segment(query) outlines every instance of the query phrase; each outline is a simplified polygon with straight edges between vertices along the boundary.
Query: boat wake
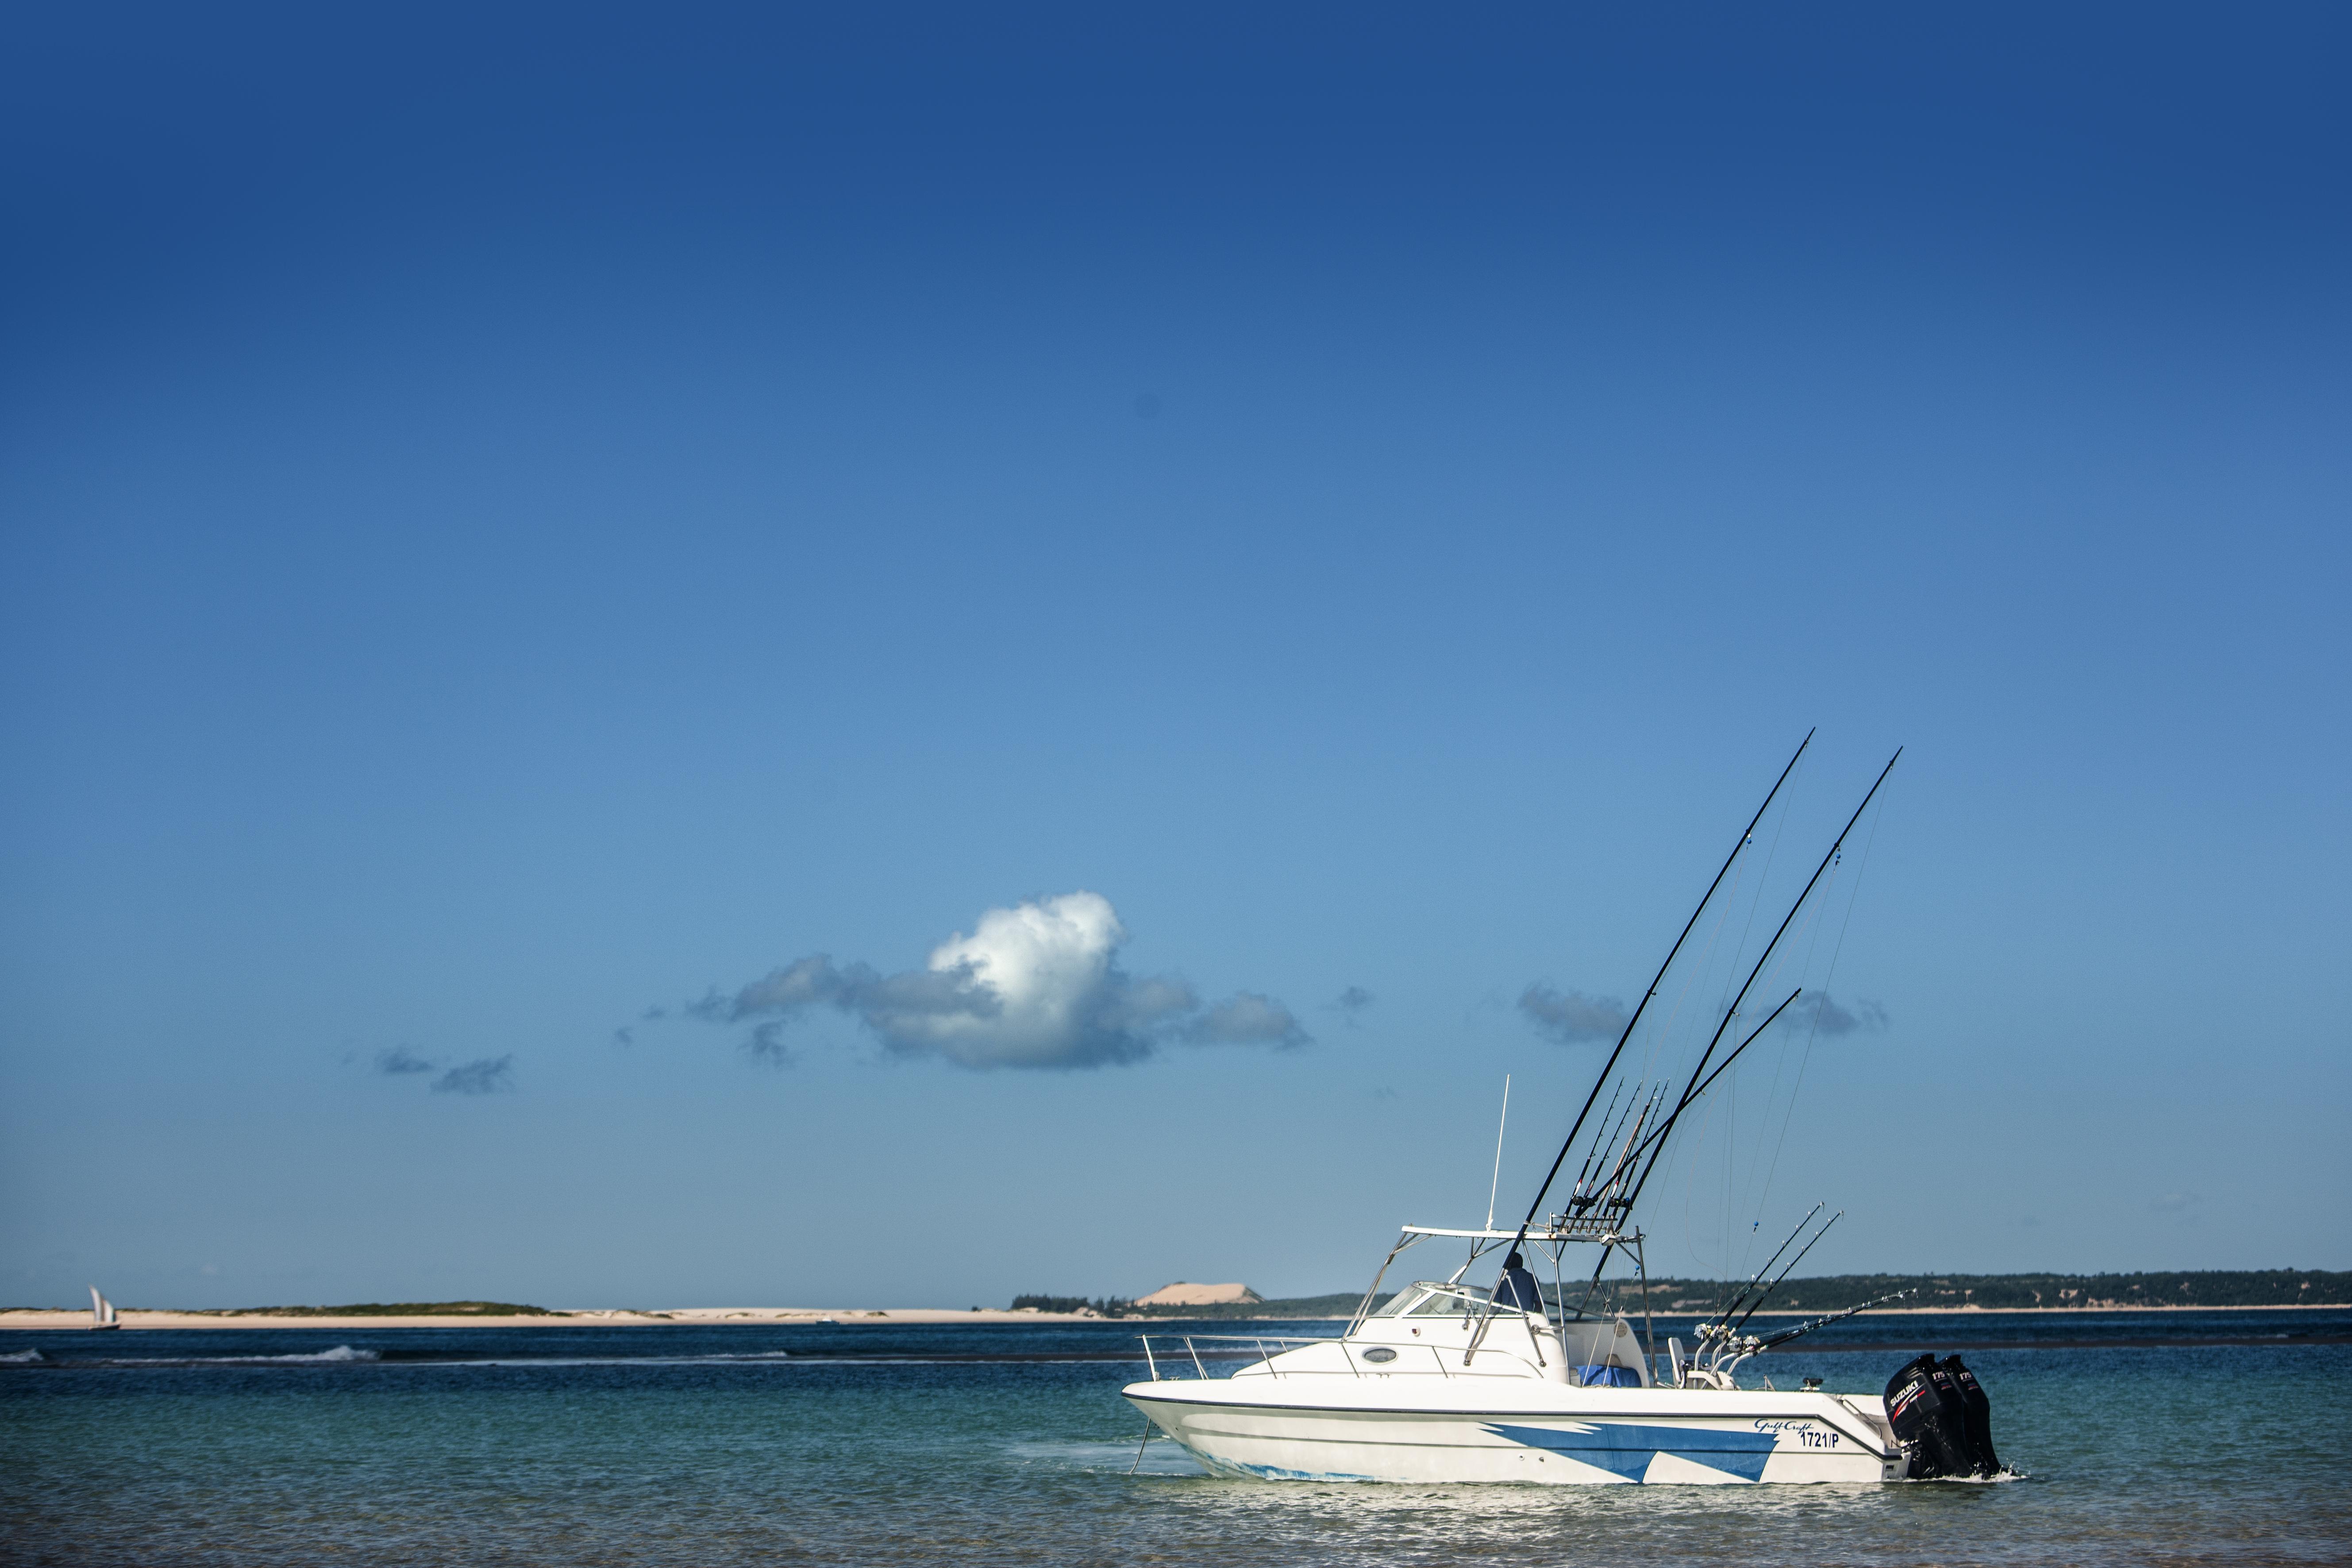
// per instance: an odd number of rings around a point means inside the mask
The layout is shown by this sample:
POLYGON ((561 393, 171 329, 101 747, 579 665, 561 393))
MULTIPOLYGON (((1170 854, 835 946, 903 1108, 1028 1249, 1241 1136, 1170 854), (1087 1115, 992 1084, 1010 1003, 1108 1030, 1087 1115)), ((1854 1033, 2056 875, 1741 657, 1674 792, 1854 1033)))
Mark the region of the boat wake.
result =
POLYGON ((1087 1473, 1201 1479, 1208 1473, 1187 1451, 1164 1438, 1156 1438, 1138 1458, 1138 1442, 1024 1442, 1007 1445, 1005 1451, 1017 1459, 1042 1463, 1087 1473))
POLYGON ((68 1357, 53 1359, 36 1350, 0 1357, 0 1364, 56 1366, 72 1368, 175 1368, 224 1366, 321 1365, 377 1363, 382 1357, 377 1351, 340 1345, 321 1352, 269 1355, 146 1357, 68 1357))

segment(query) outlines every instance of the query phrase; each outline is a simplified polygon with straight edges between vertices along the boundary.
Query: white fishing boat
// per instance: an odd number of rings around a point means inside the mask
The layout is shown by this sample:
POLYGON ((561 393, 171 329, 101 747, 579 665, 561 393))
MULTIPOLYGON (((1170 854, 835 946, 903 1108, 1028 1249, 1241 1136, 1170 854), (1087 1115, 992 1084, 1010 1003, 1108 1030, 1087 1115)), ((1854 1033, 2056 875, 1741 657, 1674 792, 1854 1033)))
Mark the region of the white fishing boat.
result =
MULTIPOLYGON (((1156 1426, 1216 1473, 1265 1479, 1424 1482, 1660 1483, 1871 1482, 1905 1478, 1908 1462, 1878 1393, 1828 1394, 1811 1379, 1798 1389, 1741 1388, 1737 1367, 1772 1337, 1705 1331, 1688 1356, 1677 1340, 1657 1359, 1627 1315, 1554 1314, 1461 1280, 1467 1265, 1445 1280, 1416 1280, 1329 1339, 1279 1342, 1255 1335, 1146 1337, 1151 1378, 1122 1391, 1156 1426), (1222 1378, 1210 1368, 1238 1347, 1250 1360, 1222 1378)), ((1391 1257, 1433 1237, 1469 1240, 1475 1258, 1510 1245, 1558 1260, 1571 1247, 1593 1244, 1641 1248, 1638 1230, 1611 1230, 1563 1215, 1564 1225, 1527 1231, 1405 1226, 1391 1257)))
POLYGON ((92 1322, 90 1326, 93 1331, 120 1329, 121 1325, 114 1304, 100 1293, 96 1287, 90 1287, 92 1322))
POLYGON ((1801 994, 1794 991, 1727 1052, 1718 1052, 1778 948, 1887 775, 1883 772, 1759 957, 1694 1068, 1677 1086, 1621 1081, 1615 1071, 1650 1003, 1796 763, 1793 757, 1703 898, 1619 1038, 1521 1225, 1512 1229, 1404 1226, 1343 1333, 1313 1341, 1196 1334, 1145 1337, 1150 1378, 1122 1390, 1152 1426, 1221 1476, 1324 1481, 1753 1484, 1768 1482, 1873 1483, 1935 1474, 1991 1474, 1995 1468, 1981 1392, 1963 1369, 1921 1358, 1883 1393, 1829 1393, 1813 1378, 1792 1389, 1742 1385, 1738 1373, 1750 1358, 1875 1302, 1767 1335, 1747 1332, 1748 1321, 1829 1226, 1825 1223, 1773 1274, 1820 1210, 1808 1215, 1770 1261, 1696 1331, 1693 1346, 1658 1346, 1648 1310, 1644 1238, 1633 1209, 1679 1118, 1801 994), (1441 1239, 1467 1244, 1467 1258, 1444 1279, 1421 1279, 1382 1300, 1381 1282, 1405 1250, 1441 1239), (1633 1263, 1642 1328, 1622 1311, 1588 1311, 1607 1263, 1615 1256, 1633 1263), (1546 1214, 1544 1203, 1580 1143, 1587 1150, 1562 1211, 1546 1214), (1549 1307, 1523 1257, 1548 1260, 1555 1284, 1549 1307), (1465 1282, 1475 1264, 1500 1258, 1493 1286, 1465 1282), (1570 1258, 1591 1261, 1591 1286, 1566 1279, 1570 1258), (1602 1089, 1614 1088, 1609 1106, 1593 1118, 1602 1089))

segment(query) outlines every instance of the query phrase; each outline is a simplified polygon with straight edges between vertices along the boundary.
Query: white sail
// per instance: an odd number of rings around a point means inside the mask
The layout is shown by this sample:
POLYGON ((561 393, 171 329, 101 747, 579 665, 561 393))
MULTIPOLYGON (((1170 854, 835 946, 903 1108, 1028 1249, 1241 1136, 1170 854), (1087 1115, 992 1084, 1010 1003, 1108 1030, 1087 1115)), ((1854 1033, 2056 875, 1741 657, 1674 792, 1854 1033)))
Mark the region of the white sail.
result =
POLYGON ((93 1328, 108 1328, 117 1326, 117 1315, 115 1306, 100 1292, 95 1286, 91 1286, 93 1328))

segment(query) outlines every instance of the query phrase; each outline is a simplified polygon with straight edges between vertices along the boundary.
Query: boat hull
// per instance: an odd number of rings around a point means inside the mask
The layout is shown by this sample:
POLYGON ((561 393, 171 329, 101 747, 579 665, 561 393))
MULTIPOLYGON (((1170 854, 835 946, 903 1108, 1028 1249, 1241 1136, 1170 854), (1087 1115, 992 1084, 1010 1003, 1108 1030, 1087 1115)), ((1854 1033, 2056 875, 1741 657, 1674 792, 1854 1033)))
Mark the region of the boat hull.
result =
POLYGON ((1873 1483, 1901 1478, 1906 1461, 1886 1433, 1854 1405, 1830 1394, 1665 1389, 1585 1389, 1515 1382, 1485 1388, 1396 1386, 1423 1379, 1276 1379, 1167 1380, 1130 1384, 1122 1393, 1138 1409, 1214 1473, 1237 1478, 1330 1481, 1587 1485, 1658 1484, 1873 1483))

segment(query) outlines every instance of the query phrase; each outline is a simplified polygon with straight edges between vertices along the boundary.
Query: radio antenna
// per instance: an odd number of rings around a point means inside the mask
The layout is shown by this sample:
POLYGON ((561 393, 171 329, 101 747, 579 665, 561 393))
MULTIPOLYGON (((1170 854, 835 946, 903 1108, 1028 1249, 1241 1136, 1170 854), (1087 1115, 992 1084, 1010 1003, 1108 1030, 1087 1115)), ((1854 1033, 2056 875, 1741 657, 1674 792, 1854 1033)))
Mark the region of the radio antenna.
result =
POLYGON ((1507 1109, 1510 1087, 1510 1075, 1507 1074, 1498 1128, 1493 1178, 1490 1182, 1490 1200, 1485 1229, 1492 1230, 1494 1209, 1499 1184, 1499 1167, 1504 1143, 1504 1134, 1507 1121, 1507 1109))

